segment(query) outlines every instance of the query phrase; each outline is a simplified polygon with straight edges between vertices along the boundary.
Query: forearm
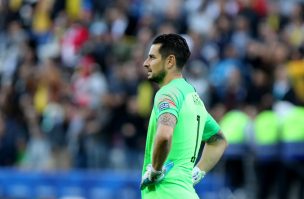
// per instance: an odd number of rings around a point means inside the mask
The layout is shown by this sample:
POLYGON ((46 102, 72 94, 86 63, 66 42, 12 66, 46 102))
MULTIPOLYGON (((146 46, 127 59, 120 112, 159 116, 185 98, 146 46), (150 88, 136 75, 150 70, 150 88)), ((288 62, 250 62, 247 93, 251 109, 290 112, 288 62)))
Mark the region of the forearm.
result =
POLYGON ((161 170, 164 163, 165 162, 170 150, 171 146, 171 140, 169 139, 165 139, 160 136, 157 136, 156 139, 155 145, 154 145, 152 161, 152 165, 154 169, 159 171, 161 170))
POLYGON ((173 115, 169 113, 165 113, 161 115, 159 119, 158 124, 155 140, 154 145, 152 157, 152 166, 155 170, 159 171, 162 170, 162 167, 169 153, 171 146, 172 138, 174 129, 176 122, 176 117, 173 115))
POLYGON ((197 165, 201 170, 207 172, 211 170, 218 162, 222 156, 225 150, 226 146, 227 145, 223 143, 221 144, 215 145, 205 144, 202 154, 201 158, 197 165))
POLYGON ((224 136, 220 130, 218 133, 213 136, 206 142, 203 150, 202 155, 197 165, 200 169, 206 172, 210 171, 218 162, 222 156, 227 146, 227 142, 224 136))

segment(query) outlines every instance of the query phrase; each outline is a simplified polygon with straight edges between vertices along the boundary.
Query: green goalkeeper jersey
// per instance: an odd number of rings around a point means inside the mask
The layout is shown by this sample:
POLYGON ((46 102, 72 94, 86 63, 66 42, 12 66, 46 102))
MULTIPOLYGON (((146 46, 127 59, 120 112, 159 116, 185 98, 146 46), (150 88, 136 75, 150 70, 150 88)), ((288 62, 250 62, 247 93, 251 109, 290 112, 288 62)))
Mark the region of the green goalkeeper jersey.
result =
POLYGON ((142 174, 145 173, 147 165, 152 163, 153 146, 155 138, 157 126, 157 121, 160 115, 164 113, 172 113, 177 119, 177 123, 173 135, 171 149, 166 161, 173 161, 174 165, 173 169, 168 174, 160 183, 154 186, 151 186, 142 191, 142 197, 145 198, 197 198, 192 182, 192 170, 196 161, 201 144, 201 141, 207 140, 220 130, 219 126, 206 110, 203 103, 193 87, 181 77, 173 80, 169 83, 161 88, 156 94, 154 99, 154 103, 150 118, 147 137, 143 169, 142 174))

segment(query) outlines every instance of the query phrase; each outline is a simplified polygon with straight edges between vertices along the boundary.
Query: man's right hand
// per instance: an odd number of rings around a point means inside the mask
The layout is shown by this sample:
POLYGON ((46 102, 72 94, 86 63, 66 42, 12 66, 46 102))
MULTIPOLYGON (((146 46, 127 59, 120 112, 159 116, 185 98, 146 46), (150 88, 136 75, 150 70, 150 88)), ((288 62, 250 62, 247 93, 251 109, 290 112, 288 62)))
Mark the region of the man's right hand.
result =
POLYGON ((163 180, 163 179, 172 168, 173 168, 174 164, 174 163, 170 161, 170 162, 165 163, 161 171, 156 171, 152 166, 152 164, 150 164, 147 166, 147 170, 142 178, 141 184, 140 186, 141 190, 145 189, 148 186, 158 183, 163 180))

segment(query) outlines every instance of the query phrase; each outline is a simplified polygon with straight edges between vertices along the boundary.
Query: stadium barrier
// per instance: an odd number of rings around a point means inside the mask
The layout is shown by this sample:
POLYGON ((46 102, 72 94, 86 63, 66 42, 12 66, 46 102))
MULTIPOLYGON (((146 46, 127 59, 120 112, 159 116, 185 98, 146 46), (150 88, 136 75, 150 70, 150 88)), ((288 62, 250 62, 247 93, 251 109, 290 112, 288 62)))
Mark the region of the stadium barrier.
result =
MULTIPOLYGON (((0 171, 0 198, 7 199, 140 199, 139 182, 140 184, 140 171, 114 171, 110 170, 94 171, 71 170, 67 171, 28 171, 17 169, 10 169, 2 168, 0 171)), ((203 182, 196 186, 197 193, 205 198, 217 198, 216 194, 222 185, 222 180, 220 176, 212 175, 208 175, 203 181, 203 182)))

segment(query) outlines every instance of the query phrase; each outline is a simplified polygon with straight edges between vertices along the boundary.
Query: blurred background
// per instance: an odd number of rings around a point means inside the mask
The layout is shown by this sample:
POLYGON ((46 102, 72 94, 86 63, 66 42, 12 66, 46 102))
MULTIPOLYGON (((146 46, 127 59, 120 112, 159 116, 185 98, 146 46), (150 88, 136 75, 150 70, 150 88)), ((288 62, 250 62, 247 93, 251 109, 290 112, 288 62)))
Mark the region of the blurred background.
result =
POLYGON ((139 186, 147 126, 153 98, 158 87, 146 80, 146 72, 142 66, 153 38, 160 33, 179 33, 185 37, 193 53, 183 72, 186 79, 193 84, 209 111, 220 124, 229 142, 229 147, 220 163, 195 189, 202 199, 304 199, 304 1, 290 0, 79 0, 0 0, 0 194, 0 198, 7 199, 72 199, 135 199, 140 198, 139 186))

